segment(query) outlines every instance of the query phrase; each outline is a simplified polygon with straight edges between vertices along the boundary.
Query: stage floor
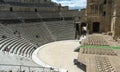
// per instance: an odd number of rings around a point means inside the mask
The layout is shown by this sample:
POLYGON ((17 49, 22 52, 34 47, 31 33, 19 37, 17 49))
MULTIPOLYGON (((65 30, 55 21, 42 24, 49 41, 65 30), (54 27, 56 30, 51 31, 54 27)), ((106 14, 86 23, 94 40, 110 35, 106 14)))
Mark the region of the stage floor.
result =
POLYGON ((64 41, 60 41, 54 42, 44 45, 44 47, 39 50, 38 53, 38 58, 45 63, 51 66, 53 66, 59 68, 67 69, 68 71, 69 72, 84 72, 80 69, 75 65, 74 66, 73 60, 76 59, 77 59, 78 55, 78 53, 73 51, 75 50, 74 49, 78 47, 80 45, 78 41, 76 40, 68 40, 64 41))

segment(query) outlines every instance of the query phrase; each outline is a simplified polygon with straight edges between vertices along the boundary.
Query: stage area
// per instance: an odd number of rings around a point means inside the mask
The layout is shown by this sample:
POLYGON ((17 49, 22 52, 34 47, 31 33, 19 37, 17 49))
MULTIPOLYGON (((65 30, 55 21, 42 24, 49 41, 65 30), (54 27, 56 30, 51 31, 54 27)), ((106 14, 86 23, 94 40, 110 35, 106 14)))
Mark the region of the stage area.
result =
POLYGON ((45 63, 51 66, 53 66, 59 68, 67 69, 68 71, 69 72, 84 72, 80 69, 75 65, 74 66, 73 59, 77 58, 75 59, 77 59, 78 53, 74 52, 74 49, 78 47, 79 46, 79 42, 76 40, 68 40, 66 41, 59 41, 47 44, 42 48, 38 51, 38 58, 45 63))

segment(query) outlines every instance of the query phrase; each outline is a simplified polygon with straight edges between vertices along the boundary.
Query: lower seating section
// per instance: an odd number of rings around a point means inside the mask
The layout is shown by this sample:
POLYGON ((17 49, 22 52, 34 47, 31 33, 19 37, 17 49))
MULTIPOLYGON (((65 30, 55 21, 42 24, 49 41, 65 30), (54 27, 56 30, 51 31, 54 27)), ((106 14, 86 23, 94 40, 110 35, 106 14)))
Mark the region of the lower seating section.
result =
POLYGON ((38 47, 37 46, 23 39, 19 38, 9 35, 5 34, 1 34, 0 37, 0 50, 8 52, 13 53, 20 55, 26 56, 27 57, 31 57, 32 56, 33 48, 34 50, 38 47))
POLYGON ((45 44, 51 42, 62 40, 69 40, 74 39, 74 29, 73 22, 71 21, 51 21, 49 22, 43 22, 33 23, 29 23, 23 24, 25 23, 19 24, 14 24, 4 25, 0 25, 0 57, 1 57, 0 64, 0 72, 58 72, 53 69, 49 68, 46 68, 38 65, 33 62, 31 58, 32 58, 32 54, 36 49, 37 47, 45 44))
POLYGON ((5 33, 12 35, 14 35, 11 33, 13 33, 12 29, 9 28, 1 24, 0 25, 0 32, 1 34, 5 33), (3 33, 1 33, 1 32, 2 32, 3 33))
POLYGON ((12 53, 24 56, 29 57, 33 56, 32 55, 32 53, 37 47, 37 46, 24 39, 21 37, 22 38, 14 36, 13 34, 9 34, 5 32, 5 29, 0 29, 0 50, 3 51, 12 53))
POLYGON ((7 53, 5 53, 1 51, 0 52, 0 59, 1 57, 0 62, 0 72, 58 72, 50 69, 51 68, 46 68, 36 64, 37 63, 34 63, 32 59, 25 57, 16 55, 16 54, 5 52, 7 53))
POLYGON ((35 63, 34 62, 31 58, 32 58, 32 54, 36 49, 38 46, 32 43, 20 36, 21 35, 17 32, 11 32, 11 34, 5 31, 10 30, 8 29, 6 30, 6 27, 1 25, 0 26, 0 59, 1 57, 0 62, 0 72, 59 72, 54 70, 54 69, 43 67, 39 65, 38 65, 35 63))
POLYGON ((37 47, 45 44, 51 42, 62 40, 69 40, 74 39, 74 28, 72 21, 52 21, 50 22, 43 22, 33 23, 29 23, 23 24, 25 23, 19 24, 14 24, 4 25, 0 25, 0 57, 1 57, 0 64, 0 72, 58 72, 60 71, 56 71, 52 68, 46 68, 38 65, 32 61, 31 56, 32 58, 32 54, 36 49, 37 47))
POLYGON ((53 21, 49 22, 44 22, 34 23, 18 24, 11 24, 7 26, 10 28, 15 32, 15 31, 20 32, 21 37, 22 37, 39 46, 40 46, 47 43, 55 41, 64 40, 69 40, 74 39, 74 29, 73 22, 71 21, 53 21))
POLYGON ((31 59, 26 57, 20 56, 19 55, 7 52, 0 51, 0 58, 1 56, 0 63, 0 67, 1 69, 1 64, 3 64, 8 65, 6 64, 11 65, 24 65, 31 66, 29 65, 37 66, 38 66, 38 65, 34 63, 31 59))

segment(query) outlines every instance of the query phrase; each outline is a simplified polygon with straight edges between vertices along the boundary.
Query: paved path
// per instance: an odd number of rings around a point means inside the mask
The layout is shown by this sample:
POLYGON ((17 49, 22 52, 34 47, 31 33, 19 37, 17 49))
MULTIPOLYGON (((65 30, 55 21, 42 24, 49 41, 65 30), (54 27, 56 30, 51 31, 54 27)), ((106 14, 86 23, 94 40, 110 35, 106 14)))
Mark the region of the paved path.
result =
POLYGON ((38 55, 39 59, 48 64, 52 66, 54 66, 60 68, 67 69, 68 71, 69 72, 83 72, 81 69, 77 68, 78 67, 74 65, 73 60, 73 59, 77 58, 78 54, 79 53, 73 52, 75 48, 79 46, 79 42, 75 40, 71 40, 69 41, 61 41, 50 43, 45 46, 43 47, 45 48, 40 49, 40 52, 39 50, 38 55))

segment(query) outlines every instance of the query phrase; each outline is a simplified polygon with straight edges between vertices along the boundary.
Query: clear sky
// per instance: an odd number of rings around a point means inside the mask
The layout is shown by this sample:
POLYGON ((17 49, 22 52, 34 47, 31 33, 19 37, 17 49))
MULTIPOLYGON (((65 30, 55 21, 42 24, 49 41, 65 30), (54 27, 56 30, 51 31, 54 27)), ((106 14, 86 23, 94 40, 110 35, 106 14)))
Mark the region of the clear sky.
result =
POLYGON ((59 3, 63 6, 69 6, 69 9, 81 9, 86 7, 86 0, 53 0, 51 1, 59 3))

